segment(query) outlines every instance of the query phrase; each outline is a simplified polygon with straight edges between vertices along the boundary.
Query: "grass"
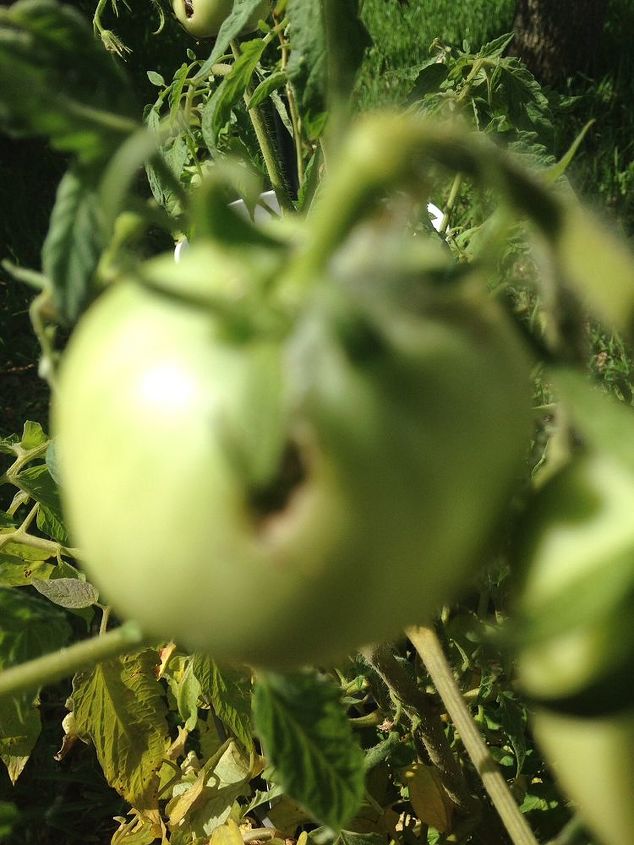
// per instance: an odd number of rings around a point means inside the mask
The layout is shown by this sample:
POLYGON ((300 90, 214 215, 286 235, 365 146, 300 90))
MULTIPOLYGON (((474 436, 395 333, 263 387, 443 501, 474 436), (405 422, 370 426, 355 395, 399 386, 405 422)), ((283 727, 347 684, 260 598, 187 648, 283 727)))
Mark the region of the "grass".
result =
POLYGON ((515 0, 466 0, 459 5, 451 0, 414 0, 402 5, 396 0, 365 0, 363 18, 374 40, 374 45, 368 53, 358 85, 358 102, 361 110, 383 103, 399 104, 408 93, 410 82, 417 74, 417 67, 430 58, 430 46, 437 37, 445 44, 462 45, 466 40, 472 48, 476 48, 499 35, 512 29, 515 0))
POLYGON ((634 101, 634 54, 631 48, 634 38, 634 4, 629 0, 610 0, 608 21, 600 49, 598 69, 594 79, 582 76, 569 80, 564 92, 576 98, 567 115, 562 115, 560 122, 562 142, 568 142, 589 119, 595 121, 570 171, 570 178, 577 190, 603 214, 608 215, 616 226, 629 237, 634 237, 634 101))

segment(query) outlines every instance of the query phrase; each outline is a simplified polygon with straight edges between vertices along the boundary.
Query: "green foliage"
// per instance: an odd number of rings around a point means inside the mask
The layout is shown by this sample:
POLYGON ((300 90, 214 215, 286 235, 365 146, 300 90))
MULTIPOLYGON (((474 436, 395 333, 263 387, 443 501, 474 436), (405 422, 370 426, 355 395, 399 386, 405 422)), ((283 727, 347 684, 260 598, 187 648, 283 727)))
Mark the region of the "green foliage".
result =
POLYGON ((18 135, 46 135, 54 147, 67 153, 74 153, 83 164, 101 162, 119 143, 134 113, 134 102, 129 96, 120 70, 105 53, 96 51, 86 21, 70 7, 60 5, 54 0, 23 0, 0 12, 0 30, 3 48, 0 54, 0 71, 4 80, 0 97, 0 125, 10 133, 18 135))
POLYGON ((396 0, 365 0, 363 16, 375 44, 368 53, 358 85, 358 96, 361 110, 365 110, 378 102, 400 104, 406 98, 421 67, 428 60, 433 43, 437 39, 448 45, 465 48, 465 53, 511 30, 515 4, 512 0, 465 0, 458 11, 452 0, 435 0, 423 3, 418 2, 400 3, 396 0))
POLYGON ((90 671, 77 675, 73 683, 72 702, 72 731, 78 737, 93 744, 101 767, 108 782, 132 805, 142 811, 155 808, 157 797, 157 773, 165 753, 168 739, 168 730, 165 707, 160 688, 156 682, 157 654, 152 649, 137 654, 128 655, 102 663, 90 671))
POLYGON ((364 787, 364 770, 361 750, 353 737, 348 721, 339 703, 340 693, 336 686, 313 674, 279 676, 268 673, 259 678, 253 702, 256 729, 269 759, 275 770, 275 777, 289 793, 314 816, 337 831, 353 818, 360 805, 364 787))
MULTIPOLYGON (((62 614, 49 604, 12 589, 0 589, 0 670, 19 664, 60 648, 64 645, 71 635, 70 627, 62 614)), ((13 697, 0 698, 0 758, 6 767, 11 781, 15 782, 22 772, 36 743, 41 727, 39 712, 37 708, 39 689, 13 697)))
MULTIPOLYGON (((7 255, 21 271, 42 261, 44 296, 34 314, 45 367, 53 377, 66 332, 98 293, 145 256, 172 247, 172 235, 220 241, 228 272, 208 290, 205 278, 147 279, 170 304, 193 284, 195 303, 227 319, 232 336, 280 329, 282 314, 236 307, 257 266, 263 300, 278 280, 283 255, 293 254, 299 279, 331 266, 344 286, 362 254, 367 324, 337 326, 349 349, 364 360, 376 353, 374 327, 389 325, 382 310, 406 299, 412 312, 425 308, 419 273, 450 295, 466 277, 496 286, 537 360, 539 407, 531 470, 517 487, 512 509, 524 531, 541 507, 548 517, 575 498, 560 492, 588 452, 619 466, 610 486, 625 513, 631 491, 631 401, 632 258, 624 244, 573 200, 564 177, 616 208, 627 230, 631 221, 629 53, 621 48, 618 70, 599 81, 572 79, 561 96, 543 90, 520 63, 506 55, 512 2, 452 4, 365 0, 361 24, 356 1, 328 3, 323 18, 314 0, 280 2, 261 32, 238 44, 234 41, 259 0, 239 0, 214 45, 186 39, 168 13, 162 33, 150 35, 153 10, 112 19, 117 32, 96 24, 101 44, 73 8, 48 0, 22 0, 0 13, 0 125, 27 149, 23 204, 34 216, 14 215, 22 232, 0 231, 7 255), (320 181, 324 166, 335 168, 338 126, 327 125, 328 111, 349 94, 356 78, 355 109, 391 100, 433 119, 458 112, 470 127, 436 132, 431 121, 420 135, 356 147, 342 191, 324 199, 320 181), (275 236, 226 211, 226 202, 240 195, 252 213, 264 179, 276 185, 271 157, 279 165, 282 205, 298 203, 326 233, 313 251, 291 214, 275 236), (395 254, 404 242, 386 230, 415 232, 418 245, 431 233, 423 207, 430 197, 446 212, 437 249, 399 255, 398 293, 395 254), (54 182, 69 158, 46 237, 48 205, 41 182, 54 182), (587 387, 583 373, 591 369, 620 404, 587 387), (358 238, 354 263, 341 247, 352 230, 358 238), (32 135, 64 153, 63 159, 36 148, 32 135), (131 88, 141 102, 155 97, 142 122, 131 88), (332 229, 319 220, 320 201, 331 211, 332 229), (521 157, 498 153, 485 134, 521 157), (392 155, 409 143, 410 158, 392 155), (401 189, 386 202, 385 187, 401 189)), ((77 672, 71 690, 63 684, 0 699, 0 836, 23 845, 96 841, 232 845, 259 838, 345 845, 502 841, 479 794, 475 771, 421 662, 404 640, 392 656, 410 684, 394 685, 359 656, 320 671, 278 676, 223 664, 162 642, 77 672), (447 744, 438 762, 428 728, 435 723, 447 744), (458 760, 459 782, 476 805, 461 802, 450 761, 458 760)), ((594 555, 594 571, 534 607, 507 574, 517 569, 515 525, 495 536, 490 569, 436 623, 466 702, 514 796, 541 841, 586 841, 534 743, 526 698, 541 697, 552 710, 533 724, 549 755, 548 723, 595 777, 591 812, 569 766, 562 769, 565 784, 600 838, 607 781, 610 828, 628 844, 632 826, 621 812, 632 794, 626 768, 611 782, 601 742, 632 742, 628 716, 612 716, 630 703, 632 556, 627 513, 605 537, 596 519, 572 509, 570 561, 594 555), (519 693, 512 663, 515 653, 555 647, 561 634, 590 635, 598 628, 601 647, 573 691, 578 724, 569 720, 571 700, 557 693, 539 697, 526 682, 519 693), (596 752, 580 739, 592 732, 596 752)), ((21 435, 0 437, 0 670, 9 668, 117 626, 78 567, 61 508, 56 450, 39 424, 27 422, 21 435)), ((264 477, 281 445, 262 422, 276 395, 265 363, 250 384, 250 434, 239 447, 260 460, 255 475, 264 477)), ((35 370, 36 347, 22 335, 0 330, 1 347, 35 370)), ((620 0, 613 0, 608 45, 624 44, 631 10, 620 0)), ((7 315, 26 310, 26 301, 2 278, 7 315)), ((13 176, 0 156, 0 190, 13 176)), ((288 302, 296 301, 299 288, 283 278, 288 302)), ((118 5, 101 4, 101 21, 110 20, 118 5)), ((394 589, 387 554, 383 589, 394 589)), ((7 415, 0 422, 6 435, 15 429, 7 415)), ((13 216, 14 196, 0 203, 13 216)), ((405 324, 389 338, 402 343, 405 324)), ((75 3, 92 15, 94 2, 75 3)))

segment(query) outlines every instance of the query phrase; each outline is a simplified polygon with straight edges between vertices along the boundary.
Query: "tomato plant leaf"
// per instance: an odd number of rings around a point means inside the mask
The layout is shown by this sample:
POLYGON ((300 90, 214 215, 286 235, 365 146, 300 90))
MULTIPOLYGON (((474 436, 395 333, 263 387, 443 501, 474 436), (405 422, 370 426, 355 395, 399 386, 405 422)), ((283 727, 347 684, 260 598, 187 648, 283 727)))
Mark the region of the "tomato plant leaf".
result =
MULTIPOLYGON (((63 613, 49 604, 15 589, 0 589, 0 670, 52 652, 64 645, 72 632, 63 613)), ((39 690, 35 689, 15 697, 0 697, 0 757, 6 766, 11 779, 14 783, 26 764, 40 732, 40 717, 35 704, 39 690)))
POLYGON ((415 80, 409 98, 410 102, 414 102, 423 98, 429 94, 436 95, 439 91, 443 82, 446 80, 449 73, 449 66, 444 62, 439 62, 435 56, 424 63, 420 68, 418 75, 415 80))
POLYGON ((222 745, 197 773, 184 790, 180 787, 166 807, 170 826, 180 831, 186 826, 193 835, 193 839, 208 837, 219 827, 227 821, 237 798, 248 793, 251 773, 248 760, 233 741, 228 741, 222 745))
POLYGON ((17 698, 7 697, 0 698, 0 758, 5 765, 11 782, 15 783, 26 765, 41 731, 41 723, 38 709, 35 705, 32 696, 21 696, 17 698))
POLYGON ((198 717, 198 706, 201 693, 201 686, 192 669, 192 662, 190 659, 182 676, 178 681, 176 689, 176 699, 178 711, 184 722, 184 729, 190 732, 196 728, 198 717))
POLYGON ((311 822, 311 818, 304 808, 284 794, 282 789, 282 794, 279 799, 275 802, 268 813, 268 817, 278 831, 286 838, 294 837, 297 829, 300 825, 304 825, 311 822))
POLYGON ((231 110, 243 95, 249 85, 265 47, 265 42, 259 39, 254 39, 241 45, 241 52, 230 71, 220 84, 203 108, 201 116, 201 128, 204 140, 208 148, 212 151, 216 149, 219 134, 231 116, 231 110))
POLYGON ((334 845, 382 845, 385 841, 385 835, 380 833, 370 832, 364 833, 345 830, 342 830, 335 840, 334 845))
POLYGON ((306 672, 283 676, 271 673, 259 676, 254 695, 254 715, 256 731, 262 742, 267 755, 288 795, 304 806, 315 818, 334 829, 339 829, 354 816, 361 803, 364 787, 363 754, 352 732, 345 712, 340 704, 340 692, 337 686, 316 674, 306 672))
POLYGON ((69 609, 79 609, 89 607, 98 601, 98 592, 94 586, 87 582, 72 578, 60 578, 47 580, 35 577, 31 581, 33 587, 52 602, 57 605, 69 609))
POLYGON ((419 763, 415 763, 404 772, 404 781, 408 785, 410 802, 418 818, 424 823, 432 826, 442 833, 450 832, 453 814, 450 802, 442 785, 436 768, 419 763))
POLYGON ((45 274, 52 283, 54 298, 62 320, 68 323, 74 322, 94 292, 94 276, 103 247, 102 224, 99 208, 98 195, 93 186, 75 170, 71 169, 63 177, 59 186, 48 232, 42 248, 42 265, 45 274))
POLYGON ((50 440, 46 451, 45 460, 46 465, 52 478, 58 486, 60 482, 60 479, 58 466, 57 451, 55 441, 50 440))
POLYGON ((501 725, 509 739, 515 756, 515 778, 520 777, 526 758, 527 751, 526 736, 526 710, 517 699, 508 694, 499 695, 500 717, 501 725))
POLYGON ((12 435, 8 437, 0 438, 0 453, 9 455, 14 456, 16 455, 16 446, 19 444, 20 440, 16 435, 12 435))
POLYGON ((317 137, 323 129, 325 114, 331 98, 346 99, 351 91, 366 48, 371 44, 369 35, 359 16, 359 0, 339 0, 335 2, 317 3, 312 0, 288 0, 287 12, 292 50, 287 70, 288 74, 299 96, 299 103, 306 129, 311 137, 317 137))
POLYGON ((14 824, 19 820, 19 813, 15 804, 3 801, 0 801, 0 838, 8 836, 12 831, 14 824))
POLYGON ((103 662, 90 671, 74 676, 72 702, 77 734, 86 741, 91 741, 108 783, 138 810, 151 809, 157 806, 157 773, 169 742, 165 703, 163 699, 162 689, 155 675, 157 656, 155 651, 148 649, 141 652, 103 662))
POLYGON ((192 671, 199 683, 201 696, 213 709, 216 715, 223 723, 238 739, 248 752, 253 748, 251 712, 251 698, 252 686, 249 670, 226 665, 220 666, 206 655, 194 654, 191 665, 192 671))
MULTIPOLYGON (((154 199, 171 215, 176 216, 182 212, 182 205, 181 200, 174 188, 164 176, 160 169, 153 164, 151 160, 147 160, 145 166, 146 174, 154 199)), ((182 135, 178 135, 162 144, 159 150, 159 154, 176 181, 180 181, 184 169, 189 160, 189 153, 186 138, 182 135)), ((154 134, 156 138, 160 138, 160 114, 157 107, 153 107, 147 114, 146 121, 149 128, 154 134)), ((141 149, 140 154, 148 158, 145 150, 141 149)))
POLYGON ((311 0, 288 0, 287 10, 292 51, 287 69, 288 76, 298 94, 299 104, 307 130, 312 137, 317 137, 322 126, 326 108, 326 41, 320 3, 316 3, 311 0))
POLYGON ((34 578, 48 579, 55 568, 54 564, 44 561, 36 561, 32 563, 27 563, 17 556, 4 554, 0 554, 0 587, 9 587, 26 586, 31 584, 34 578))
POLYGON ((43 600, 28 595, 24 592, 12 589, 0 589, 0 669, 32 659, 60 648, 69 639, 71 631, 64 613, 43 600))
POLYGON ((62 511, 57 488, 45 464, 39 464, 28 467, 21 472, 17 478, 17 483, 20 488, 24 492, 38 503, 59 511, 62 511))
POLYGON ((286 84, 287 80, 287 76, 285 71, 276 71, 264 79, 254 90, 249 100, 249 109, 257 107, 269 97, 274 92, 286 84))
POLYGON ((215 829, 211 836, 210 845, 243 845, 243 837, 237 824, 233 819, 229 819, 225 824, 215 829))
POLYGON ((17 481, 21 489, 41 505, 37 517, 38 528, 62 544, 69 544, 69 536, 64 524, 58 489, 56 484, 50 474, 46 463, 28 467, 19 474, 17 481))
POLYGON ((77 156, 83 163, 95 165, 104 161, 136 124, 131 117, 136 111, 129 84, 121 69, 98 44, 86 20, 73 7, 50 0, 20 0, 6 9, 0 9, 0 125, 12 135, 46 135, 54 147, 77 156))
POLYGON ((17 540, 5 543, 2 548, 5 554, 13 556, 27 562, 45 561, 54 556, 55 553, 53 549, 45 549, 26 544, 21 542, 18 534, 17 540))
POLYGON ((218 33, 214 47, 209 58, 201 67, 196 77, 197 80, 205 78, 209 73, 212 67, 227 50, 232 40, 238 37, 260 4, 262 0, 234 0, 233 9, 224 21, 218 33))
POLYGON ((46 443, 47 439, 47 435, 43 430, 41 424, 31 421, 26 421, 23 427, 23 431, 20 443, 23 449, 28 450, 34 449, 46 443))

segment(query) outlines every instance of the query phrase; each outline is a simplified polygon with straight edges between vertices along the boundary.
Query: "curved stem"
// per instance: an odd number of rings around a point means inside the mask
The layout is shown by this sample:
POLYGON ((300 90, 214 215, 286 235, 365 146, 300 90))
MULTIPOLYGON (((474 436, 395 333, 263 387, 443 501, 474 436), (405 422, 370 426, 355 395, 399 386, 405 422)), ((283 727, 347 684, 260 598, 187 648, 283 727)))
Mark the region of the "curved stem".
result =
POLYGON ((428 697, 409 677, 397 661, 389 643, 362 651, 363 656, 383 681, 392 695, 400 700, 433 765, 437 768, 444 787, 454 804, 464 812, 476 816, 480 815, 477 800, 470 794, 459 765, 452 752, 437 713, 432 710, 428 697))
POLYGON ((29 316, 33 330, 39 343, 42 354, 41 362, 44 366, 44 374, 52 393, 56 391, 56 353, 52 342, 46 329, 46 319, 51 310, 55 308, 51 291, 48 287, 35 297, 29 308, 29 316))
POLYGON ((128 622, 118 628, 96 637, 78 643, 0 672, 0 698, 39 688, 44 685, 54 683, 81 670, 105 660, 139 648, 146 641, 136 623, 128 622))
POLYGON ((463 175, 459 172, 454 178, 450 191, 439 230, 439 234, 443 237, 446 233, 449 225, 451 211, 452 211, 462 184, 463 175))
MULTIPOLYGON (((285 84, 285 90, 289 108, 289 114, 293 131, 293 138, 295 149, 298 183, 300 190, 304 182, 305 176, 302 140, 301 134, 302 126, 298 108, 294 89, 290 81, 285 84)), ((281 67, 282 71, 286 71, 289 55, 289 45, 284 32, 281 28, 278 35, 280 43, 281 53, 281 67)))
MULTIPOLYGON (((252 90, 249 86, 245 91, 243 98, 261 150, 272 187, 276 194, 281 207, 285 210, 292 211, 293 207, 279 164, 274 146, 269 135, 262 110, 258 107, 250 108, 249 104, 252 94, 252 90)), ((239 45, 235 41, 231 43, 231 48, 236 59, 240 56, 239 45)))
POLYGON ((441 645, 434 630, 428 627, 410 628, 406 633, 421 658, 474 765, 514 845, 537 845, 537 841, 523 816, 520 812, 505 780, 490 753, 463 699, 441 645))

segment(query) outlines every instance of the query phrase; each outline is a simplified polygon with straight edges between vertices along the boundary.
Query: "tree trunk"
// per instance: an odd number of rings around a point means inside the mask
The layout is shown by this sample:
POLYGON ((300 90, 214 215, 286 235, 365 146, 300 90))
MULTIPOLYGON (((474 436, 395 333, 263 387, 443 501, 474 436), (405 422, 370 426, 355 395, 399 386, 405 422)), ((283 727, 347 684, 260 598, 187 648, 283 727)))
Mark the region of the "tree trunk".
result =
POLYGON ((607 0, 517 0, 516 13, 514 22, 515 40, 512 52, 523 60, 540 82, 553 85, 559 82, 566 76, 578 71, 592 71, 606 16, 607 0))

